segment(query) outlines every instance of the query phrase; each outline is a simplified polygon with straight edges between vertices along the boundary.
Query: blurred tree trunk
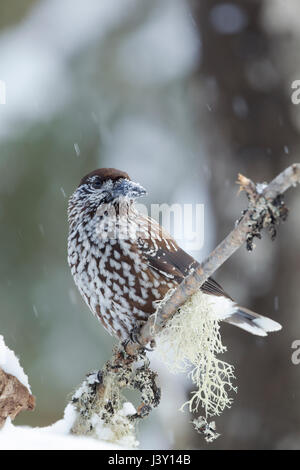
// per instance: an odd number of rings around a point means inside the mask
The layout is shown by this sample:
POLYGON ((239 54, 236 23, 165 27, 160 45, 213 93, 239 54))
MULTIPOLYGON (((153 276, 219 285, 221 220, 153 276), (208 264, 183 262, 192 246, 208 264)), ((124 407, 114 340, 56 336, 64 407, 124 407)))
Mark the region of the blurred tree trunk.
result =
MULTIPOLYGON (((218 242, 228 233, 235 218, 239 216, 240 202, 234 195, 232 185, 239 171, 257 182, 271 179, 288 165, 300 159, 296 157, 296 151, 299 147, 299 136, 291 121, 290 112, 291 102, 285 91, 286 72, 276 52, 283 38, 267 35, 262 26, 263 1, 231 1, 229 10, 220 10, 226 3, 215 0, 190 0, 192 11, 202 42, 202 60, 195 78, 196 84, 194 101, 201 135, 205 135, 211 178, 211 191, 214 204, 218 242), (231 29, 231 33, 224 34, 224 29, 231 29)), ((240 301, 247 302, 247 307, 268 315, 284 324, 284 330, 266 339, 258 339, 226 328, 225 335, 236 369, 239 392, 232 409, 219 421, 223 435, 213 447, 248 448, 272 448, 283 445, 283 438, 294 433, 300 426, 300 411, 294 400, 297 384, 295 367, 291 363, 291 343, 294 338, 299 300, 299 251, 295 253, 298 236, 293 232, 299 212, 299 193, 296 189, 287 199, 291 214, 286 224, 279 229, 279 234, 273 245, 269 239, 257 242, 257 251, 249 256, 244 248, 220 270, 219 281, 240 301)))

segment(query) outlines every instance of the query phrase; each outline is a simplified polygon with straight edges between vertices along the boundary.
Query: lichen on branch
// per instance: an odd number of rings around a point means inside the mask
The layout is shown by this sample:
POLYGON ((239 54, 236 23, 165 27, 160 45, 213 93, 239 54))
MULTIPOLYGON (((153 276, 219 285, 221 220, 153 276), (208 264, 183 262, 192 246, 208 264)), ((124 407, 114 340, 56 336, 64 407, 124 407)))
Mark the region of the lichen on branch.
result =
POLYGON ((137 356, 131 356, 126 353, 124 344, 116 349, 112 359, 106 363, 102 370, 88 375, 78 390, 73 394, 71 402, 77 412, 77 418, 72 428, 72 433, 79 435, 88 435, 93 437, 129 447, 137 447, 137 442, 135 436, 135 423, 149 414, 153 407, 158 406, 160 399, 160 390, 156 383, 157 375, 149 367, 149 363, 145 355, 145 351, 141 351, 137 356), (122 389, 130 389, 139 391, 141 395, 141 403, 137 410, 128 402, 127 404, 122 389), (142 361, 142 365, 136 366, 137 361, 142 361))
POLYGON ((164 329, 156 336, 157 344, 157 352, 170 371, 174 373, 182 372, 188 374, 195 388, 190 399, 182 405, 181 410, 187 405, 191 413, 197 412, 200 406, 205 410, 205 417, 219 415, 227 408, 231 406, 232 400, 228 393, 236 390, 232 382, 234 378, 234 370, 233 366, 222 360, 218 356, 226 351, 226 347, 222 343, 219 322, 213 314, 213 301, 209 302, 210 298, 199 290, 191 297, 169 321, 164 329))

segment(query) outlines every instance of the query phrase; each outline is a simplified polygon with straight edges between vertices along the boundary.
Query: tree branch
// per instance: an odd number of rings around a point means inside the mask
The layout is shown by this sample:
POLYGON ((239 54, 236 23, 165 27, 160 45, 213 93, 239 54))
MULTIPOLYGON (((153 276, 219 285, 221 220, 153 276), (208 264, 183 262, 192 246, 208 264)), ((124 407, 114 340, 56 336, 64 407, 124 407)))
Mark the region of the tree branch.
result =
MULTIPOLYGON (((281 197, 288 189, 300 182, 300 164, 298 163, 290 166, 281 173, 268 185, 256 185, 249 179, 239 174, 238 182, 240 189, 246 191, 249 201, 249 206, 230 234, 219 244, 201 264, 201 265, 188 275, 183 281, 171 294, 166 301, 160 304, 155 314, 151 316, 141 329, 138 340, 141 345, 146 346, 165 325, 166 323, 177 311, 203 284, 212 274, 246 242, 250 251, 253 247, 252 241, 254 236, 260 238, 260 231, 264 228, 269 228, 274 237, 275 225, 279 223, 280 219, 284 221, 287 215, 287 210, 282 202, 281 197)), ((134 354, 134 347, 130 352, 134 354)))
POLYGON ((35 406, 35 398, 28 390, 16 377, 12 375, 7 373, 0 368, 0 428, 2 427, 8 416, 13 420, 21 411, 28 410, 33 410, 35 406))

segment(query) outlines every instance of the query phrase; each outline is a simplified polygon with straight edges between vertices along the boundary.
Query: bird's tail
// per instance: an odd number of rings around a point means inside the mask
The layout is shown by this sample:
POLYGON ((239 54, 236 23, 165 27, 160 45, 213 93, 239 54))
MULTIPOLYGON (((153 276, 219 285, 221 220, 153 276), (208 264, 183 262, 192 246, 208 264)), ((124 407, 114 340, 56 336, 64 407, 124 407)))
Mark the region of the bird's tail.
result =
POLYGON ((258 314, 244 307, 236 306, 236 311, 230 316, 223 320, 242 329, 255 335, 262 336, 267 336, 267 333, 277 331, 283 327, 279 323, 267 317, 258 314))

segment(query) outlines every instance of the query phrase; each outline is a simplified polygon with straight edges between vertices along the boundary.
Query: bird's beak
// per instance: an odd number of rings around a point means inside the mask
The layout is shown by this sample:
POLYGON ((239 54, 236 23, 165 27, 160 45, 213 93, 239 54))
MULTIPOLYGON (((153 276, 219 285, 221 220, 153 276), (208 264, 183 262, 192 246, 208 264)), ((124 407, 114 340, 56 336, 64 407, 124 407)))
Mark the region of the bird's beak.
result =
POLYGON ((133 199, 147 195, 147 191, 138 183, 125 179, 124 179, 118 183, 113 190, 113 195, 115 198, 120 197, 128 197, 133 199))

